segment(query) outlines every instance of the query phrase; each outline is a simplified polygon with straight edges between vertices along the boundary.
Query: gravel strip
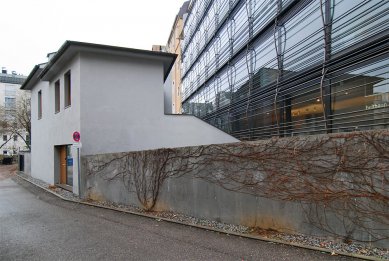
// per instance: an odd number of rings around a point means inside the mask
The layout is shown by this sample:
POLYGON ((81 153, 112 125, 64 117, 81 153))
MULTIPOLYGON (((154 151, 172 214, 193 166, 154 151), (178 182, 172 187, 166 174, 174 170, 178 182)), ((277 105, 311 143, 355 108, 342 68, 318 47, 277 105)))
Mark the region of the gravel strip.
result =
POLYGON ((53 186, 43 181, 24 174, 19 172, 18 175, 28 180, 37 185, 45 188, 50 190, 55 193, 67 199, 79 202, 81 202, 80 198, 76 195, 71 192, 68 191, 59 187, 53 186))
POLYGON ((263 238, 278 240, 280 241, 314 247, 324 248, 330 250, 335 256, 337 251, 352 254, 356 254, 369 257, 373 257, 386 260, 389 260, 389 249, 384 249, 371 247, 355 243, 348 244, 334 241, 327 238, 316 237, 312 236, 288 234, 270 230, 261 230, 257 228, 252 228, 240 225, 227 224, 200 218, 192 217, 182 214, 164 211, 165 212, 147 212, 135 206, 129 206, 108 202, 87 200, 83 201, 79 197, 68 191, 58 187, 52 186, 40 180, 24 174, 22 173, 17 174, 35 184, 48 189, 61 196, 72 201, 89 203, 105 207, 113 208, 122 211, 126 211, 155 216, 158 222, 158 218, 163 218, 184 223, 191 225, 196 225, 221 230, 227 233, 237 233, 252 236, 259 236, 263 238))

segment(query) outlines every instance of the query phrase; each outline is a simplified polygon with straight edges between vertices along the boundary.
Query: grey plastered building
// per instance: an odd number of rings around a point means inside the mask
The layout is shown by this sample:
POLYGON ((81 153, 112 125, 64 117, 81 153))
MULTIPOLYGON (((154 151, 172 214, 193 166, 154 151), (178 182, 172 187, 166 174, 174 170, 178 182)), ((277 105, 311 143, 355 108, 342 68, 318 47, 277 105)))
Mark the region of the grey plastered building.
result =
POLYGON ((109 153, 146 150, 162 148, 233 142, 237 140, 214 127, 192 116, 177 116, 164 114, 163 84, 177 56, 171 54, 80 42, 66 41, 56 54, 51 55, 48 63, 36 66, 21 89, 32 91, 32 130, 31 175, 52 184, 59 184, 77 194, 79 190, 78 182, 79 178, 78 153, 77 149, 81 147, 81 156, 109 153), (73 140, 74 131, 82 134, 79 144, 73 140))

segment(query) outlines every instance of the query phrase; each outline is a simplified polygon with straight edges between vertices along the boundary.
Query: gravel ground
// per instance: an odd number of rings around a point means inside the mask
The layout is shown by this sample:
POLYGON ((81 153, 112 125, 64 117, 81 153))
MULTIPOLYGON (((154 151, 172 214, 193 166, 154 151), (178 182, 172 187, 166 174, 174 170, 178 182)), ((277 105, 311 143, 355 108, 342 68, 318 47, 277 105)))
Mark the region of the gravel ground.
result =
POLYGON ((238 225, 227 224, 209 220, 187 216, 182 214, 170 212, 146 212, 139 208, 134 206, 126 206, 109 202, 93 201, 81 201, 77 196, 70 192, 58 187, 52 186, 38 179, 33 178, 30 176, 19 173, 19 175, 35 184, 46 188, 67 199, 79 202, 86 202, 105 207, 113 208, 119 210, 133 212, 155 216, 158 221, 158 218, 163 218, 188 224, 201 226, 224 231, 228 233, 238 233, 253 236, 259 236, 263 238, 279 240, 284 242, 316 247, 324 248, 332 251, 335 256, 337 252, 364 255, 362 256, 374 257, 382 259, 389 260, 389 249, 383 249, 370 247, 356 243, 347 244, 333 241, 326 238, 302 235, 296 235, 277 232, 278 231, 261 230, 244 226, 238 225))

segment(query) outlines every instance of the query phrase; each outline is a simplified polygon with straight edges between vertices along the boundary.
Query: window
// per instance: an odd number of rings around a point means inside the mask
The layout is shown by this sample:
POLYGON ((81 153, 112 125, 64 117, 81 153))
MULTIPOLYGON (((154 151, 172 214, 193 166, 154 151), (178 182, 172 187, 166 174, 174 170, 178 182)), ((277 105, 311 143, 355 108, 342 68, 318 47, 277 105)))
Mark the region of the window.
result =
POLYGON ((15 97, 5 97, 5 101, 4 105, 6 110, 12 110, 16 108, 16 101, 15 97))
POLYGON ((60 84, 59 79, 56 83, 55 81, 55 113, 61 112, 60 111, 60 84))
POLYGON ((15 142, 16 141, 18 140, 18 136, 16 135, 15 134, 13 138, 15 142))
POLYGON ((15 85, 11 85, 7 84, 5 87, 5 96, 11 97, 15 97, 16 95, 16 87, 15 85))
POLYGON ((3 153, 5 155, 7 155, 7 150, 4 150, 3 153))
POLYGON ((382 128, 388 128, 389 124, 389 120, 387 116, 389 112, 389 57, 383 57, 378 59, 372 60, 360 67, 346 68, 336 76, 331 78, 332 86, 332 104, 333 118, 332 116, 333 129, 340 131, 347 131, 364 130, 382 128))
POLYGON ((38 93, 38 119, 41 119, 42 117, 42 93, 41 89, 38 93))
POLYGON ((65 74, 64 78, 65 96, 65 108, 71 106, 71 72, 69 71, 65 74))
POLYGON ((3 141, 7 141, 7 135, 3 135, 3 141))

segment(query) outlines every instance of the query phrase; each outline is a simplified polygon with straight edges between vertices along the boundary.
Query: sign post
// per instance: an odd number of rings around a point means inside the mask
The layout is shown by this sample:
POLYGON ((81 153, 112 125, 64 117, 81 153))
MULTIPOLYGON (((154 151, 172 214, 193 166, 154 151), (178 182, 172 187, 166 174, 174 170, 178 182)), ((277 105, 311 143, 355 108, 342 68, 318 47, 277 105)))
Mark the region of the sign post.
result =
POLYGON ((77 131, 76 130, 73 134, 73 139, 75 143, 73 145, 76 149, 77 147, 77 155, 78 165, 77 163, 78 171, 78 194, 80 198, 81 196, 81 181, 80 174, 81 176, 80 165, 81 162, 80 157, 80 149, 82 146, 81 141, 80 143, 81 136, 79 132, 77 131))

